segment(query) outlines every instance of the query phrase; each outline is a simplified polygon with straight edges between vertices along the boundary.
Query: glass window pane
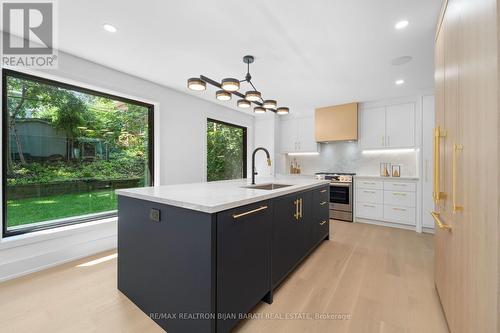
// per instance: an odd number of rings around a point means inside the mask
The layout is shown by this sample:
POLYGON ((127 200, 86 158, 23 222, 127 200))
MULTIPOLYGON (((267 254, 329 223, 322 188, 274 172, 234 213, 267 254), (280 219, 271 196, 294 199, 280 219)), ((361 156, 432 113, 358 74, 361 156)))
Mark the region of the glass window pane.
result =
POLYGON ((246 178, 246 128, 209 119, 207 122, 207 181, 227 180, 231 179, 246 178))
POLYGON ((113 191, 118 188, 150 186, 149 133, 149 121, 150 107, 141 104, 127 103, 106 95, 91 94, 57 85, 50 82, 7 74, 5 95, 7 103, 6 125, 7 133, 7 151, 4 155, 6 166, 6 207, 6 234, 13 234, 57 225, 77 222, 115 214, 117 207, 117 198, 113 191))

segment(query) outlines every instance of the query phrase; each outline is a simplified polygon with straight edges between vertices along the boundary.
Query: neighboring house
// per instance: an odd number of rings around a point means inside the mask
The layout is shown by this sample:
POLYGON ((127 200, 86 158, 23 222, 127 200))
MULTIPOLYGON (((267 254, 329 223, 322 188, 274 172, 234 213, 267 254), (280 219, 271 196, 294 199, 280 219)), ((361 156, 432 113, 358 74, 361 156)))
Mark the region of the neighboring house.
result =
MULTIPOLYGON (((68 145, 68 141, 65 133, 53 127, 52 123, 41 119, 31 118, 17 120, 16 125, 18 134, 21 142, 23 153, 26 159, 31 160, 45 160, 51 157, 59 156, 67 159, 68 145)), ((105 153, 102 140, 94 138, 88 138, 80 137, 75 140, 73 158, 103 158, 105 153)), ((10 147, 14 161, 19 159, 18 150, 14 136, 11 133, 10 140, 10 147)))
MULTIPOLYGON (((53 155, 60 155, 65 157, 67 154, 67 136, 61 131, 54 128, 50 122, 40 119, 32 118, 30 119, 20 119, 16 121, 16 127, 22 146, 23 152, 26 158, 43 159, 53 155)), ((10 140, 10 147, 15 160, 20 158, 19 157, 15 139, 11 133, 10 140)))

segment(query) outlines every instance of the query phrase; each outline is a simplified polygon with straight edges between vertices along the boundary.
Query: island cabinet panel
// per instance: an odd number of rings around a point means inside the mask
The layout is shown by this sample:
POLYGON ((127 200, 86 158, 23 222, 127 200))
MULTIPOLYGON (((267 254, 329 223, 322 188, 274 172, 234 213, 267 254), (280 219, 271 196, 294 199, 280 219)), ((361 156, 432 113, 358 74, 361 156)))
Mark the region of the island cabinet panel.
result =
POLYGON ((271 239, 273 212, 272 201, 268 200, 217 213, 217 309, 218 315, 217 332, 228 332, 236 325, 240 318, 251 310, 265 295, 271 292, 271 239))
POLYGON ((303 258, 307 253, 310 248, 312 236, 312 208, 311 204, 312 198, 312 191, 304 191, 274 199, 274 215, 273 228, 272 251, 272 281, 273 287, 276 287, 295 267, 303 258))
POLYGON ((122 292, 161 327, 170 333, 227 333, 262 300, 271 304, 273 297, 273 289, 324 239, 328 237, 328 219, 328 186, 322 185, 216 213, 206 213, 121 195, 118 196, 118 289, 122 292))
POLYGON ((313 246, 325 239, 329 237, 329 196, 330 192, 329 190, 329 186, 325 186, 318 189, 314 190, 312 203, 313 207, 312 234, 313 246))
POLYGON ((215 320, 211 318, 196 318, 199 314, 215 314, 216 297, 215 290, 215 249, 213 245, 216 238, 215 215, 118 195, 118 288, 143 311, 165 330, 172 333, 215 332, 215 320))

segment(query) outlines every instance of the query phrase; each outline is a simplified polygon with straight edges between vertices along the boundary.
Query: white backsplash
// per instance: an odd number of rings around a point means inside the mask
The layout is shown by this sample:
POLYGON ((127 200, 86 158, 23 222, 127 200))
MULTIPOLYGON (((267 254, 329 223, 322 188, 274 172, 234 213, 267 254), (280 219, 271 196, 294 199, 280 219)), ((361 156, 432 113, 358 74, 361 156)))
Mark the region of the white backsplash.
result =
POLYGON ((401 177, 418 177, 418 151, 391 151, 364 153, 359 148, 357 142, 337 142, 321 144, 321 150, 319 155, 295 156, 286 156, 285 161, 286 173, 289 173, 290 163, 295 159, 301 167, 301 174, 311 175, 317 172, 354 172, 359 175, 370 176, 378 176, 380 173, 380 163, 384 162, 393 164, 397 164, 401 166, 401 177))

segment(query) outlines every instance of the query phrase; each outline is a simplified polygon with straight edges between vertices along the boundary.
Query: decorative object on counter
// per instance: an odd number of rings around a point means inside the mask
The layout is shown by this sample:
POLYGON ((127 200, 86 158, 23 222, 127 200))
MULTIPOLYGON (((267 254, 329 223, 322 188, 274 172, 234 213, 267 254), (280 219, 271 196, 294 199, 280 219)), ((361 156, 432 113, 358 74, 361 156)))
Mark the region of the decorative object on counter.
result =
POLYGON ((401 166, 399 165, 392 165, 392 177, 400 177, 401 175, 401 166))
POLYGON ((391 170, 391 163, 387 163, 384 162, 380 163, 380 176, 385 177, 390 177, 391 174, 389 170, 391 170))
POLYGON ((294 159, 290 165, 290 174, 299 174, 301 173, 301 169, 300 164, 299 165, 294 157, 294 159))
POLYGON ((201 91, 206 90, 206 83, 207 83, 220 89, 222 89, 216 92, 216 98, 221 101, 226 101, 231 100, 231 94, 241 98, 237 101, 237 106, 243 108, 249 108, 253 102, 256 106, 253 111, 260 114, 264 113, 268 110, 276 113, 280 115, 284 115, 289 113, 289 107, 278 107, 277 101, 273 99, 263 99, 261 92, 257 90, 251 80, 252 77, 249 71, 250 64, 254 62, 255 58, 251 55, 247 55, 243 57, 243 61, 247 66, 247 72, 244 79, 241 80, 233 78, 224 78, 220 83, 202 75, 198 78, 188 78, 187 85, 190 90, 197 91, 201 91), (242 82, 246 82, 252 87, 244 94, 238 91, 242 82))

